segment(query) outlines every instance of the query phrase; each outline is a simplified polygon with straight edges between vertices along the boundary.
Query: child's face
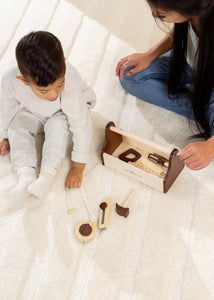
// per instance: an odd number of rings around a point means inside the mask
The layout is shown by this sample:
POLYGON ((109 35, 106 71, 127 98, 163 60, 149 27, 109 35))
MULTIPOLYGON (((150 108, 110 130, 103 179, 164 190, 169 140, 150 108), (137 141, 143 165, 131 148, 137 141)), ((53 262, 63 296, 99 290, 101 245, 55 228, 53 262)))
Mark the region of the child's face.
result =
POLYGON ((29 86, 36 96, 42 99, 49 101, 53 101, 57 100, 58 96, 61 94, 64 89, 65 81, 65 76, 63 76, 56 80, 53 84, 49 84, 49 85, 45 87, 41 87, 37 85, 34 83, 26 81, 24 77, 22 76, 17 76, 17 78, 21 80, 25 85, 29 86))
POLYGON ((64 89, 65 81, 65 77, 63 76, 55 81, 53 84, 50 84, 46 87, 41 87, 35 84, 31 83, 29 83, 29 85, 31 89, 34 93, 37 96, 41 99, 47 100, 49 101, 53 101, 57 100, 58 96, 61 94, 64 89))

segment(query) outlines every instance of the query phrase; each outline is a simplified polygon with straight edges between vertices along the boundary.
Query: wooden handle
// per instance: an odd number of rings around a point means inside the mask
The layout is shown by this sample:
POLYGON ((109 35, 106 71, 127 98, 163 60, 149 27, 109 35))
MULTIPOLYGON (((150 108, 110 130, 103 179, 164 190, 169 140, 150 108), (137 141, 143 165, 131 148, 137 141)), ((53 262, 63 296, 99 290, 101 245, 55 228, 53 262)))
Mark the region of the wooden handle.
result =
POLYGON ((150 141, 145 139, 138 136, 136 136, 128 132, 122 130, 116 127, 112 126, 109 127, 110 131, 120 134, 122 137, 126 137, 138 142, 145 144, 141 146, 145 146, 145 145, 151 149, 157 149, 155 150, 161 153, 159 154, 167 157, 169 157, 171 152, 168 148, 160 145, 158 145, 150 141))
POLYGON ((124 204, 123 203, 123 207, 128 207, 128 205, 131 200, 135 195, 136 191, 137 190, 133 189, 132 190, 129 195, 124 204))
POLYGON ((99 212, 100 210, 98 224, 98 228, 103 229, 108 228, 110 223, 111 207, 112 209, 113 202, 112 198, 108 197, 106 198, 105 198, 103 202, 104 202, 108 205, 107 206, 104 210, 99 207, 99 212))

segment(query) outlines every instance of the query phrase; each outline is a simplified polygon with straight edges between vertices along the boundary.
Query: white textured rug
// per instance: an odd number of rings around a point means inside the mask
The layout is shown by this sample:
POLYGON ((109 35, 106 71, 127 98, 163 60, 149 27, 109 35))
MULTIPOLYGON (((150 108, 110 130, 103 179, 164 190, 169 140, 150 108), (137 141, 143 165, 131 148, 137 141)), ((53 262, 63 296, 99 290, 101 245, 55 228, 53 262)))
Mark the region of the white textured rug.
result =
POLYGON ((86 169, 83 184, 91 211, 91 219, 97 223, 99 203, 109 195, 115 202, 122 203, 133 187, 137 190, 136 196, 130 208, 130 216, 126 219, 120 217, 113 211, 109 229, 101 233, 97 228, 94 240, 84 245, 77 242, 74 236, 74 228, 77 223, 88 220, 87 210, 78 190, 69 191, 69 200, 65 202, 64 181, 70 165, 68 156, 62 167, 46 202, 40 206, 32 196, 19 206, 8 209, 8 191, 17 183, 10 162, 9 155, 0 159, 0 300, 49 300, 68 299, 139 300, 214 300, 214 212, 213 163, 203 171, 193 172, 186 167, 166 195, 102 166, 100 158, 100 152, 104 136, 104 128, 108 121, 113 120, 118 127, 159 144, 169 147, 182 147, 188 142, 187 138, 192 132, 186 119, 172 113, 139 100, 127 94, 122 90, 114 73, 118 58, 140 49, 145 52, 161 35, 150 16, 149 10, 143 0, 72 0, 68 1, 64 0, 1 0, 0 21, 0 74, 14 62, 14 51, 17 41, 25 34, 32 30, 49 30, 58 36, 62 42, 67 59, 75 65, 85 79, 96 91, 98 102, 92 114, 94 126, 94 137, 91 149, 91 157, 86 169), (74 212, 71 216, 67 214, 67 208, 73 208, 74 212))

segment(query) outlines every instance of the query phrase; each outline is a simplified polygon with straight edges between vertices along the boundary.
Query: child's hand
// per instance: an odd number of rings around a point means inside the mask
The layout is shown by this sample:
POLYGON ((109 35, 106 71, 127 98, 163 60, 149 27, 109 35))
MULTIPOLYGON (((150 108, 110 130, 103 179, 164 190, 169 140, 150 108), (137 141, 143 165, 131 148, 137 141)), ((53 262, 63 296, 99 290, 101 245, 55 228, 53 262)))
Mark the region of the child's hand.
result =
POLYGON ((8 139, 3 139, 0 143, 0 155, 3 155, 4 156, 7 150, 9 150, 10 147, 8 139))
POLYGON ((212 137, 206 141, 198 142, 194 142, 189 144, 180 151, 178 155, 179 159, 189 168, 193 170, 199 170, 204 168, 209 165, 209 164, 212 160, 214 157, 214 138, 212 137))
POLYGON ((68 174, 66 180, 66 185, 65 183, 66 188, 80 188, 81 186, 82 181, 83 173, 85 166, 85 164, 74 162, 72 168, 68 174))

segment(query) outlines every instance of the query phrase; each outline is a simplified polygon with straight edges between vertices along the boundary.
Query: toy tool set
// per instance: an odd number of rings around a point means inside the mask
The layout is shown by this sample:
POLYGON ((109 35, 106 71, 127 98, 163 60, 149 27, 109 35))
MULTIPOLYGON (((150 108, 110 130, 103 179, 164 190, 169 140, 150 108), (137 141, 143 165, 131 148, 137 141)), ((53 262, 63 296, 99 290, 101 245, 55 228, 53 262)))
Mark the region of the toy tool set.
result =
MULTIPOLYGON (((109 122, 106 127, 105 132, 105 141, 101 153, 102 163, 106 166, 152 187, 162 192, 166 193, 178 176, 184 167, 184 165, 177 156, 178 150, 175 148, 170 150, 167 148, 156 144, 133 135, 115 127, 114 122, 109 122)), ((77 224, 75 230, 75 236, 78 241, 82 243, 90 242, 95 236, 95 222, 92 222, 90 218, 90 211, 87 199, 82 187, 80 191, 86 207, 88 211, 89 220, 88 221, 77 224)), ((109 228, 113 201, 111 197, 106 197, 99 205, 99 216, 98 218, 97 227, 102 231, 109 228)), ((125 202, 121 204, 116 203, 115 208, 117 215, 127 218, 129 214, 129 207, 130 201, 134 198, 136 191, 133 189, 130 193, 125 202)), ((68 212, 69 214, 73 213, 73 210, 69 207, 68 212)))
MULTIPOLYGON (((92 241, 95 236, 96 231, 96 227, 95 222, 92 222, 90 216, 90 211, 87 198, 83 188, 81 188, 80 191, 81 194, 84 202, 85 207, 86 207, 88 212, 89 220, 77 224, 75 228, 74 234, 76 239, 81 243, 87 243, 91 241, 92 241)), ((108 197, 107 197, 100 203, 99 208, 99 215, 98 220, 97 227, 102 231, 109 228, 112 208, 113 206, 113 202, 112 198, 108 197)), ((134 196, 136 192, 135 190, 132 190, 129 196, 126 201, 123 205, 120 205, 116 203, 115 209, 117 214, 126 218, 129 214, 129 206, 128 208, 129 203, 134 196)), ((68 204, 69 193, 69 190, 66 190, 66 200, 68 206, 68 204)), ((74 210, 70 208, 68 208, 67 213, 69 214, 73 214, 74 210)))
POLYGON ((109 122, 106 127, 105 134, 105 139, 101 154, 102 164, 132 178, 150 186, 162 192, 166 193, 178 176, 184 167, 184 165, 177 156, 178 149, 169 149, 124 131, 118 128, 116 128, 114 122, 109 122))

